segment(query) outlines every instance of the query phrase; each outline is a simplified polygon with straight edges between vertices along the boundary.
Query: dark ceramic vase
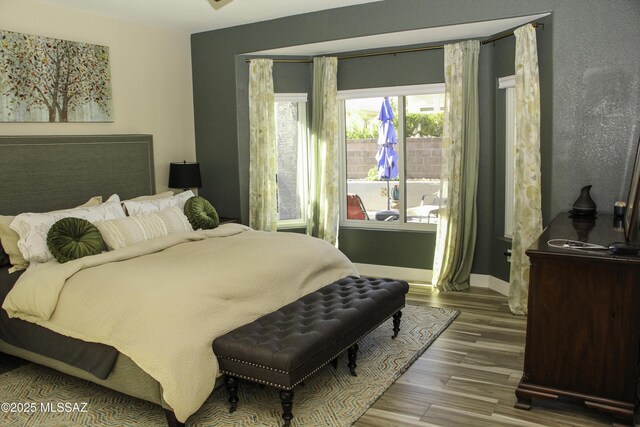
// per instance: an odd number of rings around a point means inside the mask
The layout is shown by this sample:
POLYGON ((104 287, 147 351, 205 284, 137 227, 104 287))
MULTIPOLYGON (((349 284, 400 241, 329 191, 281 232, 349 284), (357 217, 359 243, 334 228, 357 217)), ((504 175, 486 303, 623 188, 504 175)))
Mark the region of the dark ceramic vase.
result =
POLYGON ((573 228, 576 230, 577 236, 577 240, 585 242, 588 241, 588 237, 591 230, 595 227, 596 221, 594 215, 588 215, 580 216, 574 215, 572 221, 573 228))
POLYGON ((596 204, 593 200, 590 195, 590 190, 593 185, 587 185, 581 189, 580 195, 573 205, 572 213, 580 215, 592 215, 596 213, 596 204))

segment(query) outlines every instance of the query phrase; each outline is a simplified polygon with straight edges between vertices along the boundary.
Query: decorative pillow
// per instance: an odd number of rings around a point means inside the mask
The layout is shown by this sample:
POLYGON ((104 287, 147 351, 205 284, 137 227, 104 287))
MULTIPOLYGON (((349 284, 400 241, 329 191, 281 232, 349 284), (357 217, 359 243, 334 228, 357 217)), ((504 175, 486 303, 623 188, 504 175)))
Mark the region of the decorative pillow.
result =
POLYGON ((95 255, 101 253, 104 247, 104 242, 100 231, 92 224, 88 221, 83 219, 72 217, 68 217, 57 221, 50 228, 47 235, 47 245, 54 258, 62 263, 91 255, 95 255))
POLYGON ((186 217, 180 208, 175 207, 147 214, 105 221, 99 221, 94 223, 100 232, 107 246, 111 250, 118 249, 134 245, 149 240, 168 235, 168 234, 193 230, 186 217))
POLYGON ((112 202, 116 202, 120 203, 121 201, 119 196, 117 195, 119 194, 112 194, 105 202, 105 203, 112 202))
POLYGON ((78 206, 80 207, 84 207, 97 206, 103 203, 103 197, 101 196, 95 196, 91 198, 86 202, 82 205, 78 206))
POLYGON ((128 200, 123 201, 123 203, 129 216, 137 216, 160 211, 172 207, 177 207, 181 210, 183 209, 185 201, 194 196, 194 193, 190 190, 187 191, 174 196, 151 200, 138 201, 128 200))
MULTIPOLYGON (((5 252, 9 257, 10 262, 12 266, 12 271, 16 271, 26 269, 29 264, 22 255, 18 246, 18 241, 20 237, 15 231, 10 228, 10 224, 15 218, 15 216, 0 216, 0 242, 5 252)), ((97 206, 102 203, 102 196, 94 196, 77 208, 86 207, 97 206)), ((117 194, 111 197, 117 197, 117 194)))
POLYGON ((54 258, 49 250, 46 243, 48 231, 53 224, 62 218, 73 217, 84 219, 90 222, 120 218, 124 218, 125 214, 120 204, 119 198, 115 194, 106 202, 98 206, 77 208, 66 210, 55 211, 46 213, 24 213, 19 215, 11 222, 10 228, 19 234, 18 246, 22 255, 27 262, 45 263, 54 258))
POLYGON ((14 270, 22 270, 27 268, 29 264, 22 255, 18 247, 19 235, 9 227, 11 223, 15 218, 14 216, 0 216, 0 241, 4 250, 8 256, 14 270))
POLYGON ((188 219, 194 230, 203 229, 211 229, 216 228, 219 224, 219 217, 213 206, 205 198, 198 196, 194 196, 185 201, 184 212, 188 219))

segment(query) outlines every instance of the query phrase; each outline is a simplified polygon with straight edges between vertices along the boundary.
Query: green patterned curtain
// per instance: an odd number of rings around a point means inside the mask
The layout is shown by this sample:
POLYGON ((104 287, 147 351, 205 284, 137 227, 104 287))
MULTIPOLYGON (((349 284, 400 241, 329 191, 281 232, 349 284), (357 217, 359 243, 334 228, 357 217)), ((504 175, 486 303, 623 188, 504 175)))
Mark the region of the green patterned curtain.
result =
POLYGON ((250 161, 249 198, 249 226, 256 230, 271 231, 277 231, 277 190, 276 175, 277 171, 274 90, 272 71, 273 62, 269 59, 251 59, 250 63, 249 84, 250 161))
POLYGON ((516 79, 515 94, 516 120, 515 131, 514 224, 513 228, 509 299, 509 307, 514 314, 527 314, 527 308, 530 262, 525 251, 542 232, 540 150, 540 105, 537 45, 535 29, 530 23, 514 31, 516 40, 515 55, 515 75, 516 79))
POLYGON ((337 74, 337 57, 320 57, 314 59, 312 121, 311 129, 309 217, 307 223, 307 233, 335 244, 337 243, 339 216, 339 152, 338 129, 337 74))
POLYGON ((441 290, 462 290, 468 288, 475 246, 477 227, 477 215, 476 202, 479 148, 478 89, 478 66, 479 44, 478 40, 470 40, 445 46, 445 107, 443 123, 443 137, 441 183, 441 195, 442 199, 437 232, 432 282, 441 290))

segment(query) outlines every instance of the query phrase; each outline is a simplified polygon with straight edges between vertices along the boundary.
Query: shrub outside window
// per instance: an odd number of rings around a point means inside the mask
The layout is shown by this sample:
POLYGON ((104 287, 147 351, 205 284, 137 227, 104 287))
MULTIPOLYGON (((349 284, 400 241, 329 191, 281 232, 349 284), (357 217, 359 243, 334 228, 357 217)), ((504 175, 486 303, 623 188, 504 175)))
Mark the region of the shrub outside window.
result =
POLYGON ((434 230, 438 220, 441 160, 442 154, 442 124, 444 104, 444 84, 437 84, 347 91, 340 91, 342 149, 341 166, 341 226, 434 230), (393 113, 392 121, 397 137, 397 143, 391 146, 397 154, 398 174, 387 180, 379 166, 376 156, 381 147, 378 140, 380 124, 379 115, 385 96, 389 100, 393 113))

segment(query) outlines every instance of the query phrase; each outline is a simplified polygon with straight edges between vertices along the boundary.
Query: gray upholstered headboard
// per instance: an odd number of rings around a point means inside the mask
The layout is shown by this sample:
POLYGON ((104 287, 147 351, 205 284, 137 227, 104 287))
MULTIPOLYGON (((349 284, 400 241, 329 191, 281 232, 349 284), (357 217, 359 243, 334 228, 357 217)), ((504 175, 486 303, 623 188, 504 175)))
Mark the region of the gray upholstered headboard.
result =
POLYGON ((155 184, 152 135, 83 135, 79 136, 0 136, 0 215, 13 215, 23 212, 43 212, 80 205, 93 196, 102 195, 104 199, 116 192, 123 199, 155 193, 155 184))

